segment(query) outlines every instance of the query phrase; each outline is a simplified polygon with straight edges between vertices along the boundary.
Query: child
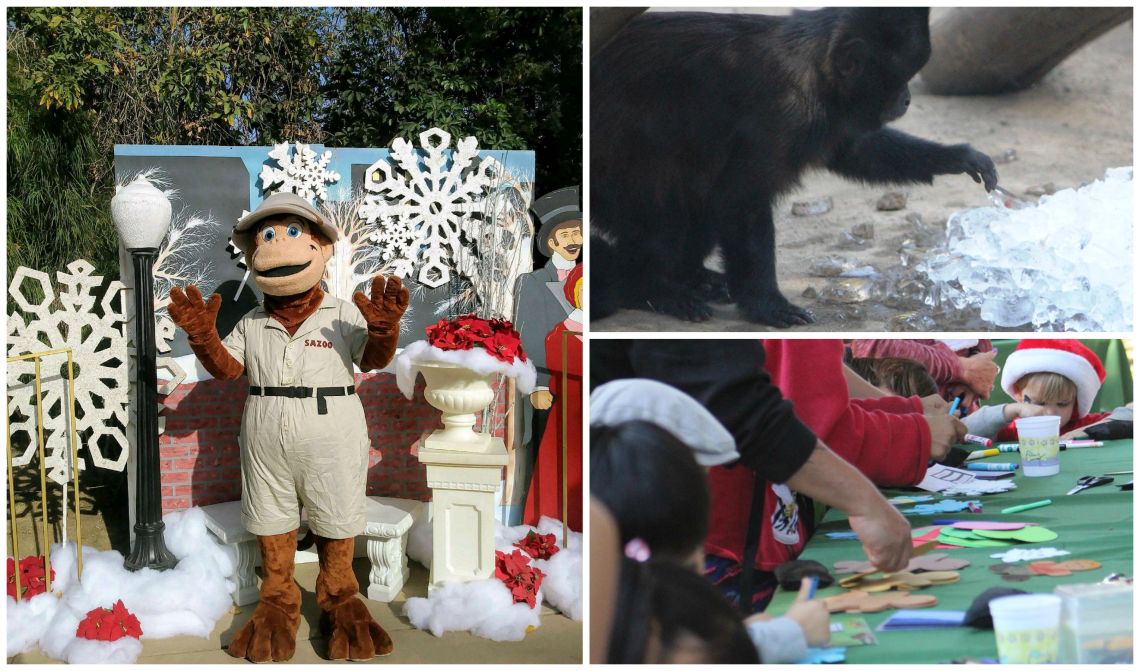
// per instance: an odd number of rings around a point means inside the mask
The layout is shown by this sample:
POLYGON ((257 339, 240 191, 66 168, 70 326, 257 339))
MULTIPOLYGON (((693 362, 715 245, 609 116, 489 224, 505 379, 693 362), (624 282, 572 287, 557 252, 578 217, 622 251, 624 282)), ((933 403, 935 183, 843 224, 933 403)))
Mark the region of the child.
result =
MULTIPOLYGON (((704 466, 721 463, 735 453, 735 445, 724 445, 732 437, 708 411, 693 399, 666 384, 647 380, 620 380, 600 386, 591 396, 591 493, 615 517, 626 556, 638 562, 669 563, 684 566, 696 576, 703 566, 703 548, 708 529, 709 493, 704 466), (677 438, 678 433, 699 444, 691 447, 677 438)), ((766 663, 785 663, 797 661, 807 654, 807 646, 823 644, 829 640, 828 617, 821 601, 799 600, 783 618, 757 618, 748 620, 748 633, 766 663)), ((615 640, 624 638, 614 631, 615 640)))
POLYGON ((865 380, 887 394, 908 397, 917 396, 921 398, 939 394, 938 384, 922 363, 913 360, 895 357, 879 358, 864 358, 852 358, 848 366, 865 380))
POLYGON ((1060 434, 1062 439, 1068 439, 1080 433, 1082 428, 1102 422, 1109 417, 1109 413, 1090 413, 1093 402, 1105 377, 1105 372, 1097 356, 1077 340, 1053 339, 1025 339, 1007 359, 1002 377, 1002 388, 1019 402, 983 407, 963 420, 972 434, 992 437, 999 441, 1017 441, 1015 419, 1047 415, 1060 417, 1060 434))

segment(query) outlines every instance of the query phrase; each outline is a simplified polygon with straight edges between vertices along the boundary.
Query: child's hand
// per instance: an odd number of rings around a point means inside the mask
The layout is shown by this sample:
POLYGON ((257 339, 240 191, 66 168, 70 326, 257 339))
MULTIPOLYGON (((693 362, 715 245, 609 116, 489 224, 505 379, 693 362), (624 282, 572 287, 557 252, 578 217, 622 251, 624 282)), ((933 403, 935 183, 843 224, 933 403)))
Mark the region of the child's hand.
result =
POLYGON ((1088 437, 1083 428, 1071 431, 1060 436, 1059 440, 1062 441, 1077 439, 1087 439, 1088 437))
POLYGON ((812 647, 818 647, 826 645, 830 640, 830 623, 828 611, 822 600, 808 600, 811 584, 811 578, 804 578, 801 583, 801 588, 793 605, 786 611, 785 616, 798 623, 803 632, 808 645, 812 647))
POLYGON ((1007 403, 1003 411, 1006 422, 1011 422, 1015 419, 1041 416, 1045 414, 1045 410, 1044 406, 1022 403, 1007 403))

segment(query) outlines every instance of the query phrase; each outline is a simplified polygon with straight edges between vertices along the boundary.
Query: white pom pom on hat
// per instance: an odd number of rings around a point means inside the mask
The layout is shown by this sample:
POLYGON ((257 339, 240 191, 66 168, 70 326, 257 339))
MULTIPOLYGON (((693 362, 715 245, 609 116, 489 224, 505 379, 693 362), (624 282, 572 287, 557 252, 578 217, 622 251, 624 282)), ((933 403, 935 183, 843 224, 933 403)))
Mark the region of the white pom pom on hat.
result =
POLYGON ((1031 373, 1047 372, 1063 375, 1077 386, 1077 417, 1084 417, 1090 412, 1094 400, 1106 375, 1104 368, 1097 355, 1075 339, 1024 339, 1007 359, 1003 368, 1001 384, 1006 393, 1013 397, 1016 383, 1023 377, 1031 373))

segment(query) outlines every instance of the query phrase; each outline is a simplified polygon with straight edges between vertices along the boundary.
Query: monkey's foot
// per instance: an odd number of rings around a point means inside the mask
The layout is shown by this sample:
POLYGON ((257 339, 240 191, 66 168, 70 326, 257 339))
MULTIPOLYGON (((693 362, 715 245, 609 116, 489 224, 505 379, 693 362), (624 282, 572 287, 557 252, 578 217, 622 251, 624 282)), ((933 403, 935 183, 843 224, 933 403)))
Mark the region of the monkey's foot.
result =
POLYGON ((660 285, 652 297, 646 300, 647 308, 656 313, 669 315, 686 321, 697 322, 707 321, 713 316, 713 312, 706 301, 693 290, 685 287, 660 285))
POLYGON ((779 328, 786 328, 797 325, 806 325, 817 321, 812 313, 789 302, 782 296, 778 295, 774 297, 743 299, 738 302, 738 308, 741 315, 746 320, 760 323, 779 328))
POLYGON ((321 629, 328 641, 328 659, 338 660, 365 661, 377 656, 388 656, 393 650, 393 643, 387 632, 373 620, 364 603, 359 598, 352 598, 333 609, 322 614, 321 629))
POLYGON ((705 268, 701 268, 685 285, 694 291, 698 297, 711 303, 726 304, 732 302, 727 280, 724 273, 705 268))
POLYGON ((235 657, 247 659, 255 663, 288 661, 293 657, 295 650, 295 639, 300 616, 291 617, 278 608, 264 602, 258 605, 250 619, 233 637, 227 649, 228 654, 235 657))

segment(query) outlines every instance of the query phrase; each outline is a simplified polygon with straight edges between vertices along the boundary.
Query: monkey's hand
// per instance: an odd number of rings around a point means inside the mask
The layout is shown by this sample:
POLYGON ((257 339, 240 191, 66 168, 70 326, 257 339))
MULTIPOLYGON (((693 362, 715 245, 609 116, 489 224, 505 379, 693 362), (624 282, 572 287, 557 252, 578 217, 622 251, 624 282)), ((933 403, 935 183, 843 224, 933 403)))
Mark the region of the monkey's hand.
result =
POLYGON ((171 301, 167 309, 174 323, 187 333, 187 342, 203 366, 215 379, 224 380, 237 379, 244 371, 244 365, 236 360, 222 344, 216 326, 216 320, 222 301, 221 296, 216 293, 212 295, 208 302, 204 301, 200 291, 195 285, 189 285, 184 293, 180 287, 173 287, 170 293, 171 301))
POLYGON ((998 180, 996 169, 992 160, 986 155, 978 151, 968 144, 962 144, 955 147, 959 155, 955 172, 968 174, 976 183, 983 183, 987 192, 991 191, 997 186, 998 180))
POLYGON ((374 332, 380 335, 389 335, 394 331, 398 333, 400 320, 408 306, 410 298, 409 289, 402 287, 402 280, 395 276, 387 278, 376 276, 371 284, 371 299, 365 297, 364 292, 356 291, 353 296, 353 301, 361 312, 368 326, 370 333, 374 332))
POLYGON ((214 293, 207 303, 203 299, 201 292, 195 285, 187 285, 185 292, 179 287, 173 287, 170 293, 171 302, 168 306, 168 311, 174 323, 185 331, 190 342, 205 343, 213 337, 217 338, 216 320, 222 301, 220 294, 214 293))
POLYGON ((408 289, 402 286, 401 278, 376 276, 373 280, 371 288, 371 299, 366 298, 362 291, 356 291, 353 296, 353 301, 361 312, 368 326, 368 341, 360 365, 361 371, 376 370, 388 365, 394 355, 400 332, 400 320, 408 307, 410 296, 408 289))

